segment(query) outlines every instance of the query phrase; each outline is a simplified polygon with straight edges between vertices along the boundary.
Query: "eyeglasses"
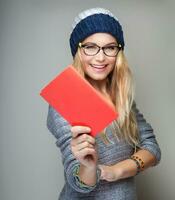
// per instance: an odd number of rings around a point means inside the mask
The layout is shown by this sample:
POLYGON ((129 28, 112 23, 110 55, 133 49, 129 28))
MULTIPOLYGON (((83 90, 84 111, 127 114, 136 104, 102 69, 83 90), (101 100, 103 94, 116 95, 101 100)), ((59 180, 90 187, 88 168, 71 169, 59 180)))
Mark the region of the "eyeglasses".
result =
POLYGON ((83 49, 85 55, 89 56, 93 56, 99 53, 99 52, 102 48, 103 53, 107 56, 110 57, 115 57, 117 55, 121 48, 121 47, 120 43, 119 45, 113 45, 115 44, 108 45, 101 47, 96 44, 92 43, 87 43, 85 44, 79 43, 79 47, 83 49))

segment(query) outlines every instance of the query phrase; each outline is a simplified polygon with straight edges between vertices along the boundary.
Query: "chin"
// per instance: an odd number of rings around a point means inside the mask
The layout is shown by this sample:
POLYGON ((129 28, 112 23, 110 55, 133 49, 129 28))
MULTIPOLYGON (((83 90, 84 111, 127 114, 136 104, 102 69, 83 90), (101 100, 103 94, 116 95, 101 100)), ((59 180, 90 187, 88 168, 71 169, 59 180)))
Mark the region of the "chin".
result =
POLYGON ((101 76, 103 75, 99 76, 98 75, 96 76, 87 76, 93 80, 100 81, 105 80, 107 77, 107 75, 101 76))

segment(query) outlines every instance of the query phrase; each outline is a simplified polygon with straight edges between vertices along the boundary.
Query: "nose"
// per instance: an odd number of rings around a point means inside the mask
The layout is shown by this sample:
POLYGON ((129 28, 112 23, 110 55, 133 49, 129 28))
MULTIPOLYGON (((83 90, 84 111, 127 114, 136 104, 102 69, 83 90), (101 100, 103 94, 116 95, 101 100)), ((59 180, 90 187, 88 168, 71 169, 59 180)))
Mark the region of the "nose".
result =
POLYGON ((96 56, 95 55, 96 59, 96 60, 101 61, 101 62, 105 60, 105 55, 102 49, 100 49, 100 50, 96 56))

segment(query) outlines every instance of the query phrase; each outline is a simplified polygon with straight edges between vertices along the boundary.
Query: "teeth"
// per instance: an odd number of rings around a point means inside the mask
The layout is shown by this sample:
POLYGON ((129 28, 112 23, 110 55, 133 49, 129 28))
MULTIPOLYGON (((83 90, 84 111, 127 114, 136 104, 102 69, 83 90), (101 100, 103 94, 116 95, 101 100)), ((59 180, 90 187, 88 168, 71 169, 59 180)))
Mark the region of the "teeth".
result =
POLYGON ((102 68, 106 67, 106 65, 92 65, 92 67, 99 68, 99 69, 102 68))

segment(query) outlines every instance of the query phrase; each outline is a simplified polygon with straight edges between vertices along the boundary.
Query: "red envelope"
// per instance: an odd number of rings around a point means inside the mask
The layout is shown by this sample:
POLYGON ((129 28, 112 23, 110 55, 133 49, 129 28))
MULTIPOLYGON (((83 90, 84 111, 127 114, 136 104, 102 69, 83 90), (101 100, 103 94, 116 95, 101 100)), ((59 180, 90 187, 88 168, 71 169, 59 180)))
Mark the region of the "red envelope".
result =
POLYGON ((89 82, 84 79, 76 70, 73 66, 70 65, 54 79, 47 85, 41 91, 40 95, 58 112, 69 122, 72 126, 77 125, 87 126, 91 128, 91 135, 95 137, 97 133, 101 131, 110 123, 118 117, 118 114, 113 107, 106 101, 102 95, 91 86, 89 82))

